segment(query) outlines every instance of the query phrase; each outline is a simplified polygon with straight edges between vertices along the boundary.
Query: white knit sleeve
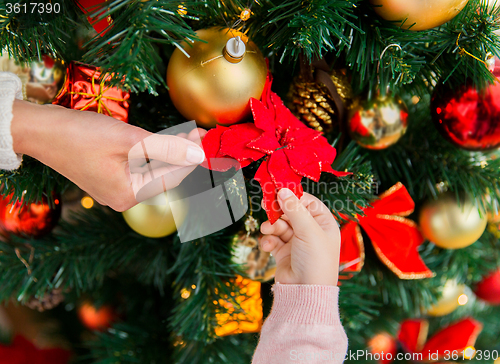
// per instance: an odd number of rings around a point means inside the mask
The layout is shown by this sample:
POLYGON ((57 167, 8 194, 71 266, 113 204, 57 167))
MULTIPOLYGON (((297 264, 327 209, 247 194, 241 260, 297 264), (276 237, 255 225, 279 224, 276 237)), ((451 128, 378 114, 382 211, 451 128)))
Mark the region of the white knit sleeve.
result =
POLYGON ((0 169, 9 170, 13 170, 18 168, 22 161, 22 154, 16 154, 13 149, 13 139, 11 133, 11 122, 13 118, 12 110, 13 108, 14 99, 23 99, 21 80, 14 74, 9 72, 0 72, 0 169))

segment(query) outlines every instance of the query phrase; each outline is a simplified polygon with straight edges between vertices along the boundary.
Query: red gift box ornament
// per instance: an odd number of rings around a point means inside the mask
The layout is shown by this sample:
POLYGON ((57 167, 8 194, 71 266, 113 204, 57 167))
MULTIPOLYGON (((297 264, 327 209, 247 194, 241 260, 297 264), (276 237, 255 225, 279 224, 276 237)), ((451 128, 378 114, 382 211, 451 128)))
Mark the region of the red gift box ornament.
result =
POLYGON ((263 204, 270 222, 274 223, 283 213, 280 208, 277 199, 277 192, 282 188, 287 188, 294 192, 299 199, 303 193, 301 182, 304 176, 318 183, 322 172, 328 172, 340 177, 348 175, 350 173, 334 171, 331 166, 336 156, 336 150, 321 133, 310 128, 297 119, 283 103, 277 94, 271 91, 271 79, 269 75, 260 101, 252 98, 250 104, 254 119, 254 123, 239 124, 226 127, 218 125, 215 129, 211 129, 203 139, 203 146, 207 160, 203 165, 211 170, 224 171, 230 169, 234 164, 224 158, 236 159, 240 163, 241 167, 245 167, 257 160, 264 158, 255 175, 263 191, 263 204))
POLYGON ((379 199, 371 203, 371 207, 363 208, 364 216, 357 216, 357 221, 348 222, 341 229, 341 243, 340 264, 345 266, 344 272, 360 272, 363 265, 365 255, 363 237, 361 233, 362 227, 370 239, 376 253, 382 262, 401 279, 419 279, 433 277, 433 272, 429 270, 421 258, 417 250, 424 240, 415 222, 404 217, 412 213, 415 205, 404 185, 398 183, 378 197, 379 199))
POLYGON ((92 111, 113 117, 124 122, 128 122, 128 114, 130 94, 116 87, 112 87, 107 85, 112 76, 109 73, 101 77, 101 73, 99 69, 95 67, 75 62, 71 62, 68 67, 66 79, 62 88, 52 103, 76 110, 86 111, 92 111))
MULTIPOLYGON (((105 13, 104 9, 98 16, 94 17, 88 16, 87 19, 97 33, 101 33, 102 31, 101 37, 110 29, 106 29, 111 26, 113 22, 112 18, 108 14, 108 16, 100 20, 99 19, 100 16, 105 13)), ((94 12, 98 9, 101 4, 106 2, 102 0, 78 0, 77 3, 80 8, 86 15, 90 14, 94 12)))
POLYGON ((414 361, 416 360, 425 362, 442 360, 448 357, 454 357, 456 359, 464 357, 468 359, 468 353, 464 353, 465 349, 474 346, 476 340, 482 329, 483 324, 471 318, 465 318, 446 327, 435 334, 431 338, 427 340, 428 332, 428 321, 424 319, 412 319, 404 321, 401 325, 398 335, 398 339, 405 351, 411 353, 418 354, 413 356, 414 361))

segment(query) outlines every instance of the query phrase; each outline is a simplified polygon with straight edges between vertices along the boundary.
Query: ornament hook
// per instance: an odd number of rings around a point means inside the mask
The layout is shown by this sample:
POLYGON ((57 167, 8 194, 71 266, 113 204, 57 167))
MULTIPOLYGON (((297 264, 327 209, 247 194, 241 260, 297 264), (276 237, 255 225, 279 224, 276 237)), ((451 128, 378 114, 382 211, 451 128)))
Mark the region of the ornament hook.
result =
MULTIPOLYGON (((402 54, 403 49, 402 48, 399 44, 393 43, 385 47, 380 56, 379 60, 377 64, 377 76, 379 86, 380 84, 380 72, 379 74, 380 69, 380 65, 383 58, 387 50, 392 47, 395 47, 399 49, 402 54)), ((398 82, 401 77, 401 72, 396 80, 396 84, 398 82)), ((387 85, 386 92, 387 94, 389 91, 389 85, 387 85)))
POLYGON ((246 46, 240 36, 236 36, 228 40, 224 48, 223 53, 225 59, 231 63, 236 63, 240 62, 243 58, 246 52, 246 46))
POLYGON ((463 47, 460 46, 459 43, 460 38, 462 34, 463 33, 459 33, 456 42, 456 46, 458 47, 459 53, 459 54, 463 56, 465 54, 473 58, 482 63, 488 68, 489 68, 489 66, 487 62, 475 56, 469 52, 463 47))

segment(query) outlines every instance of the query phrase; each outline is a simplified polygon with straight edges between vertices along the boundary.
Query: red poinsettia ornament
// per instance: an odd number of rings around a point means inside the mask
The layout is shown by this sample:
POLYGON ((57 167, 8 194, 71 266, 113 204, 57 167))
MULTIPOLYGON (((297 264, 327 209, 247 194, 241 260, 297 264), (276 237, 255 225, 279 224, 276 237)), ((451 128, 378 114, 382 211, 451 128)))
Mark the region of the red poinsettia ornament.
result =
POLYGON ((269 76, 260 101, 252 98, 250 104, 254 119, 254 123, 247 123, 235 125, 228 127, 219 126, 215 129, 210 130, 203 140, 203 146, 208 160, 203 165, 211 170, 226 171, 234 165, 230 160, 225 161, 224 158, 234 158, 244 167, 264 157, 264 160, 256 172, 255 178, 263 188, 263 195, 264 207, 272 224, 283 214, 277 201, 277 192, 281 189, 287 187, 299 198, 303 195, 303 189, 301 183, 303 176, 319 182, 321 172, 328 172, 340 177, 348 175, 350 173, 334 171, 331 166, 336 155, 336 151, 320 133, 308 127, 298 120, 284 104, 277 94, 271 91, 271 80, 269 76))

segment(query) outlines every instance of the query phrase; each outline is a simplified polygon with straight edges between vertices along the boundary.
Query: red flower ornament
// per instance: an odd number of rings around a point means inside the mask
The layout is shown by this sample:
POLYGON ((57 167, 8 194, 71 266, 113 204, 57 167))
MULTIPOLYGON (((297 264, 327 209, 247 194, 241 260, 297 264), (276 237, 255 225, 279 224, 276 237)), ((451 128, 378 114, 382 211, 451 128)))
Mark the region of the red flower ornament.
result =
POLYGON ((254 123, 239 124, 228 127, 218 126, 214 129, 210 130, 203 140, 203 146, 208 160, 203 165, 211 170, 226 171, 234 165, 230 160, 224 161, 224 158, 235 158, 243 168, 264 157, 264 160, 256 172, 255 177, 263 189, 263 203, 269 219, 272 224, 283 214, 277 201, 277 192, 281 189, 286 187, 293 191, 297 197, 301 198, 303 191, 301 183, 303 176, 317 182, 320 178, 321 172, 329 172, 340 178, 351 173, 334 171, 331 166, 336 156, 336 151, 320 133, 306 126, 295 117, 283 103, 279 96, 270 90, 271 82, 269 77, 260 100, 251 99, 250 104, 254 119, 254 123))

